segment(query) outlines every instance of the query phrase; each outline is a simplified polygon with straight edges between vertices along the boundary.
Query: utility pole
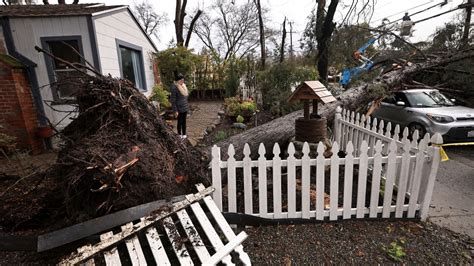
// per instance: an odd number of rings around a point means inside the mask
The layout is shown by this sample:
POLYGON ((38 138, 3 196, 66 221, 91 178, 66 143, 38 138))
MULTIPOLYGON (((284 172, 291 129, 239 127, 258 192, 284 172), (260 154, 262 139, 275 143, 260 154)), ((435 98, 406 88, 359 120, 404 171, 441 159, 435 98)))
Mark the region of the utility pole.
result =
POLYGON ((290 57, 292 60, 293 56, 293 50, 292 35, 293 35, 292 26, 294 22, 293 21, 289 21, 290 27, 290 57))

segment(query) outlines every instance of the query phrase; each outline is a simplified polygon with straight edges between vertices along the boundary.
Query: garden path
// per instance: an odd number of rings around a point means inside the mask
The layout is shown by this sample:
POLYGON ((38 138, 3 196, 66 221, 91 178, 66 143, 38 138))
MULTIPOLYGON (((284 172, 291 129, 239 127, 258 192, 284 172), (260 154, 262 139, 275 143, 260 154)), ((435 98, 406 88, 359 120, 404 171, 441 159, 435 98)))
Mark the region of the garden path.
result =
MULTIPOLYGON (((188 139, 194 147, 204 136, 205 129, 210 126, 215 125, 219 121, 218 112, 220 110, 222 110, 223 100, 217 101, 200 101, 190 102, 191 114, 187 119, 187 133, 188 139)), ((176 120, 174 120, 174 128, 176 132, 176 120)))

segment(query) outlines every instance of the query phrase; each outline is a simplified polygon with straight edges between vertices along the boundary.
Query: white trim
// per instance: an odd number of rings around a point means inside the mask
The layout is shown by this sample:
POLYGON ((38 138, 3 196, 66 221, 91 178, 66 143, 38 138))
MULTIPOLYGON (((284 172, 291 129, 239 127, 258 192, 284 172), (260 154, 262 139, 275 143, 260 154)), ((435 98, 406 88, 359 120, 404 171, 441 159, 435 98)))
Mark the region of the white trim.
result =
POLYGON ((92 17, 100 16, 101 15, 116 11, 119 11, 123 9, 128 9, 128 6, 124 5, 125 6, 116 7, 118 8, 110 9, 94 13, 91 14, 92 17))

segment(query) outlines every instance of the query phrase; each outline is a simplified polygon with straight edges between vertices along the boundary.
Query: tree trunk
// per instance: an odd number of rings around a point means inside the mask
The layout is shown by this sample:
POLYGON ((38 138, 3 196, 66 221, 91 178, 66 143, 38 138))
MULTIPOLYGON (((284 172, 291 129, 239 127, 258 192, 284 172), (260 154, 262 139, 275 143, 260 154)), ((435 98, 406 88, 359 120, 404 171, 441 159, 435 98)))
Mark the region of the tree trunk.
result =
POLYGON ((465 47, 468 45, 469 41, 469 36, 471 19, 472 11, 472 6, 468 6, 467 8, 466 6, 466 16, 464 26, 464 30, 463 35, 461 41, 461 48, 465 47))
POLYGON ((186 39, 185 44, 186 49, 188 47, 192 32, 193 32, 194 26, 197 20, 200 16, 202 14, 202 10, 198 10, 193 18, 191 22, 188 30, 186 39))
MULTIPOLYGON (((418 64, 414 64, 401 69, 389 72, 380 78, 380 81, 351 88, 345 91, 337 97, 338 101, 324 105, 318 109, 318 113, 322 116, 327 118, 328 122, 328 126, 332 125, 336 107, 341 106, 350 110, 355 110, 368 104, 376 98, 368 98, 367 89, 369 85, 382 85, 385 89, 385 94, 389 94, 392 91, 403 87, 402 83, 412 80, 413 76, 428 70, 445 66, 451 63, 474 57, 474 48, 470 50, 456 54, 447 56, 418 64)), ((221 150, 221 158, 228 158, 227 151, 229 145, 233 143, 235 150, 236 158, 241 158, 244 145, 247 142, 250 146, 252 155, 257 156, 260 143, 264 143, 267 153, 272 151, 274 143, 284 144, 289 142, 290 138, 294 136, 295 120, 297 118, 303 116, 303 110, 299 110, 279 118, 257 127, 252 128, 241 133, 233 136, 216 144, 221 150)))
POLYGON ((186 15, 185 11, 187 3, 187 0, 183 0, 183 2, 180 1, 182 0, 176 0, 175 21, 174 19, 176 38, 177 42, 177 46, 183 46, 184 42, 183 32, 184 22, 184 18, 186 15))
POLYGON ((333 19, 335 14, 338 3, 338 0, 331 0, 328 10, 325 13, 325 8, 326 0, 319 0, 317 10, 316 33, 317 45, 318 49, 318 53, 316 58, 318 71, 321 81, 327 81, 328 68, 329 60, 329 45, 330 39, 335 27, 335 23, 333 23, 333 19))
POLYGON ((282 63, 284 61, 285 45, 286 31, 286 16, 283 23, 282 39, 280 55, 280 61, 278 62, 282 63))
POLYGON ((262 17, 260 0, 255 0, 255 3, 257 7, 259 23, 260 38, 261 56, 261 69, 263 70, 265 69, 266 59, 266 54, 265 39, 264 26, 262 17))

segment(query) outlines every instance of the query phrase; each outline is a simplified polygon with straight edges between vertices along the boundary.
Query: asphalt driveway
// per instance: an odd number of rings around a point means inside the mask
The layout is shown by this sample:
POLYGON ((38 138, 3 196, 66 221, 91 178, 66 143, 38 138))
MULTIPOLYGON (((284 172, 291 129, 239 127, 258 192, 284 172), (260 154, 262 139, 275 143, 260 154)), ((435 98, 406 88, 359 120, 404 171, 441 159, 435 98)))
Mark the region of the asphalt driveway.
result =
POLYGON ((474 239, 474 146, 457 146, 455 147, 444 147, 450 159, 449 161, 441 162, 436 181, 431 205, 429 221, 449 229, 455 232, 467 234, 474 239))

